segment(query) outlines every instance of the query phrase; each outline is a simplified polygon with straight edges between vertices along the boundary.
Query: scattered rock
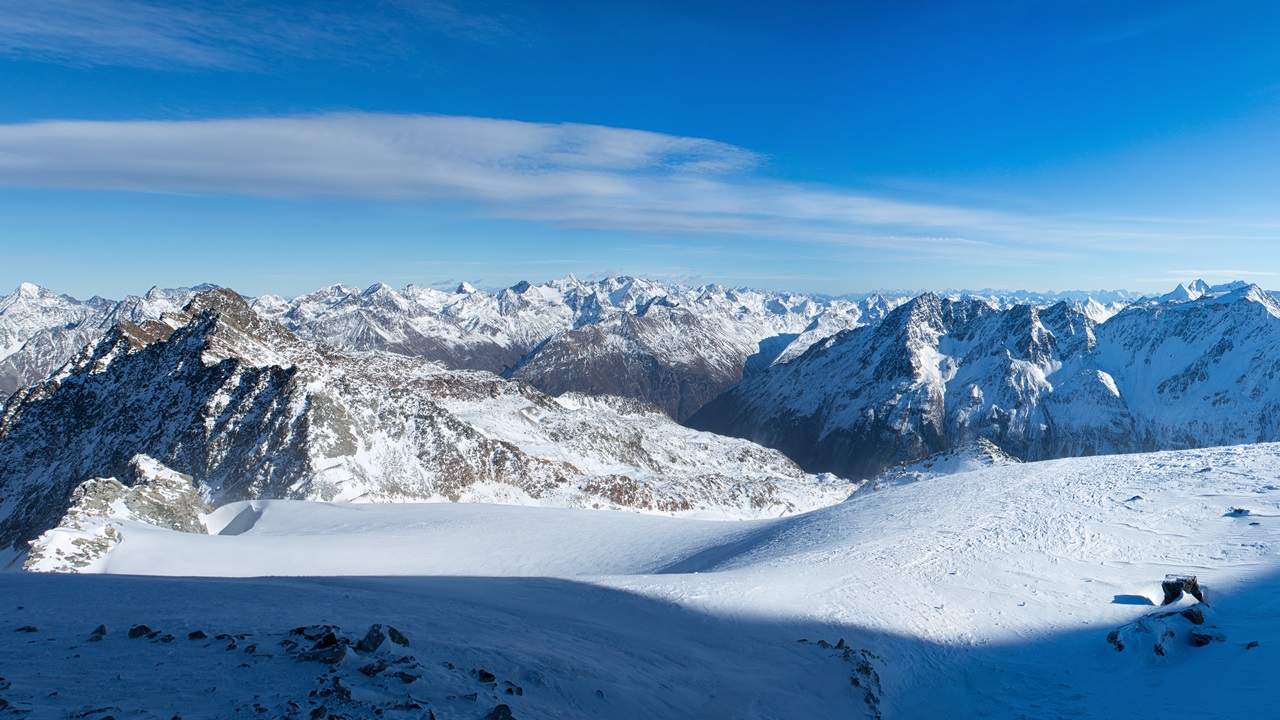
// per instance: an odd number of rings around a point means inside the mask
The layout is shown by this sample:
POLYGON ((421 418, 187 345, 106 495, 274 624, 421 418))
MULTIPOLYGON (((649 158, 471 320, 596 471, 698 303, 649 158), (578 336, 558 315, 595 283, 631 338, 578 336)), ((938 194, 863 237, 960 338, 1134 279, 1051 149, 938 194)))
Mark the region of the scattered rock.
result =
POLYGON ((1108 632, 1107 639, 1108 643, 1112 644, 1118 652, 1123 651, 1125 646, 1121 638, 1119 628, 1108 632))
POLYGON ((199 640, 206 639, 209 637, 204 631, 200 630, 196 630, 191 632, 187 636, 189 640, 199 640))
POLYGON ((1126 503, 1141 500, 1145 499, 1140 495, 1135 495, 1125 501, 1126 503))
POLYGON ((480 668, 477 672, 477 676, 480 682, 485 683, 491 683, 496 681, 496 677, 494 674, 480 668))
POLYGON ((346 656, 347 649, 345 645, 338 644, 316 649, 315 648, 303 652, 298 655, 299 661, 313 661, 328 664, 335 664, 341 662, 346 656))
POLYGON ((359 672, 369 677, 373 677, 386 670, 389 664, 385 659, 380 659, 372 663, 366 665, 359 668, 359 672))
POLYGON ((98 642, 102 640, 107 633, 107 627, 103 624, 97 627, 91 634, 88 639, 89 642, 98 642))
POLYGON ((1168 574, 1162 584, 1164 599, 1161 605, 1168 605, 1178 600, 1184 592, 1191 595, 1200 601, 1205 600, 1195 575, 1168 574))
POLYGON ((1196 625, 1201 625, 1205 622, 1204 611, 1199 607, 1191 607, 1181 612, 1180 615, 1196 625))
POLYGON ((387 633, 390 640, 395 643, 404 647, 408 647, 410 643, 405 635, 395 628, 391 626, 387 626, 387 633))
POLYGON ((1237 507, 1228 507, 1228 514, 1232 516, 1239 517, 1245 516, 1250 514, 1250 510, 1245 508, 1237 507))
POLYGON ((1246 650, 1254 648, 1259 646, 1259 641, 1251 641, 1246 644, 1245 648, 1246 650))
POLYGON ((128 637, 131 639, 135 639, 141 637, 150 635, 153 631, 146 625, 134 625, 128 632, 128 637))
POLYGON ((24 632, 31 633, 38 632, 38 628, 35 626, 28 625, 17 628, 16 632, 24 632))
POLYGON ((495 707, 486 715, 485 720, 514 720, 514 717, 509 706, 505 704, 500 704, 495 707))
POLYGON ((1218 632, 1206 630, 1207 631, 1192 631, 1189 635, 1189 640, 1192 646, 1197 647, 1203 647, 1215 642, 1225 642, 1226 636, 1218 632))
POLYGON ((380 624, 373 624, 368 630, 365 636, 356 644, 356 651, 367 654, 372 653, 380 647, 384 641, 386 636, 382 631, 380 624))

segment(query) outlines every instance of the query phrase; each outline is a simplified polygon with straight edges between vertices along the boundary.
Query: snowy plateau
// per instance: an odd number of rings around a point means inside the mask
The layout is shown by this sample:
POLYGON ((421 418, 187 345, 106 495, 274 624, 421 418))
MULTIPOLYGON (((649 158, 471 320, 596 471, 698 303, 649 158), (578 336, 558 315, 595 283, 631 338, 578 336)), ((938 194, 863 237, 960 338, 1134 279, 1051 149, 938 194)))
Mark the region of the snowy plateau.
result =
POLYGON ((7 383, 0 428, 0 717, 31 718, 877 718, 1272 717, 1280 600, 1280 301, 1255 285, 1188 283, 1159 298, 1122 293, 884 293, 836 298, 615 278, 587 282, 572 278, 493 291, 331 287, 299 298, 245 297, 211 286, 152 291, 123 301, 78 300, 27 284, 0 300, 0 381, 7 383))

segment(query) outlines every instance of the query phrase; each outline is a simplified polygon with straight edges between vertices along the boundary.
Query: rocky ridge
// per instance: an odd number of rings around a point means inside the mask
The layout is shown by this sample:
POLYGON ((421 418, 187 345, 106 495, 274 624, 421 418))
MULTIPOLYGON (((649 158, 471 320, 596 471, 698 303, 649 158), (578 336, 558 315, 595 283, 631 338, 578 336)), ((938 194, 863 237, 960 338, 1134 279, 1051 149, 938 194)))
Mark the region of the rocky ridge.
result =
POLYGON ((209 284, 191 288, 161 289, 155 286, 143 296, 130 296, 118 302, 95 297, 84 302, 25 282, 12 293, 0 299, 0 397, 6 397, 20 388, 41 381, 86 346, 96 342, 121 320, 136 323, 158 319, 163 313, 179 311, 195 293, 213 288, 209 284))

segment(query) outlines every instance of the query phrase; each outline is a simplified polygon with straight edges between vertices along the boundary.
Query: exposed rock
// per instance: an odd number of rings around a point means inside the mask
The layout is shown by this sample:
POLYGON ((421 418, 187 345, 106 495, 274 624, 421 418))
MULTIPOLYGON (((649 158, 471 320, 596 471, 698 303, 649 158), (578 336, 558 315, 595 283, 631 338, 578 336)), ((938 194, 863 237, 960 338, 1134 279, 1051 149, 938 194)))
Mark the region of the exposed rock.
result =
POLYGON ((495 707, 485 716, 485 720, 515 720, 510 707, 505 704, 500 704, 495 707))
POLYGON ((410 644, 408 638, 396 628, 388 625, 386 628, 389 639, 394 643, 407 648, 410 644))
POLYGON ((366 654, 375 652, 382 644, 387 636, 382 631, 382 625, 376 624, 370 627, 365 635, 356 645, 356 650, 366 654))
POLYGON ((1215 640, 1222 641, 1226 638, 1213 629, 1203 627, 1210 611, 1209 605, 1202 603, 1185 609, 1151 613, 1108 633, 1107 640, 1116 650, 1122 652, 1132 648, 1150 647, 1155 655, 1161 657, 1169 656, 1178 648, 1177 638, 1186 637, 1185 645, 1201 647, 1215 640))
POLYGON ((149 635, 154 631, 146 625, 139 624, 131 627, 127 634, 130 639, 134 639, 149 635))
POLYGON ((1162 588, 1164 595, 1162 605, 1168 605, 1180 599, 1184 592, 1193 596, 1199 601, 1203 602, 1204 598, 1196 577, 1191 575, 1168 574, 1162 584, 1162 588))
POLYGON ((193 484, 191 477, 173 471, 146 455, 136 455, 129 463, 132 487, 112 478, 95 478, 82 483, 72 492, 71 505, 57 527, 47 531, 31 543, 24 569, 31 571, 80 572, 93 568, 122 538, 123 521, 135 521, 183 532, 203 534, 207 532, 199 516, 211 510, 193 484))
POLYGON ((1189 635, 1190 644, 1196 647, 1203 647, 1215 642, 1226 642, 1226 636, 1219 632, 1205 630, 1207 631, 1192 631, 1189 635))

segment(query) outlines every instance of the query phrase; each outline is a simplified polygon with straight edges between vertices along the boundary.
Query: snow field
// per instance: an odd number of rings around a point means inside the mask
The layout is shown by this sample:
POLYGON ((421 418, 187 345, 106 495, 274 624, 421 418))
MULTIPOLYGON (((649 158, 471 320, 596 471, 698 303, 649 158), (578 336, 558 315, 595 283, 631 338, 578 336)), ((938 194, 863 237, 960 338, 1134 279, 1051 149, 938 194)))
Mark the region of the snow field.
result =
MULTIPOLYGON (((1280 445, 1270 444, 996 466, 863 491, 841 505, 777 520, 722 522, 579 510, 476 505, 355 505, 254 500, 256 523, 239 522, 239 535, 191 535, 125 523, 122 542, 103 560, 105 572, 162 575, 309 575, 254 580, 0 576, 7 595, 46 615, 57 652, 101 622, 185 628, 195 623, 275 636, 295 625, 335 623, 357 634, 373 622, 389 623, 431 644, 431 661, 484 667, 527 688, 510 705, 516 717, 859 717, 883 710, 884 717, 1127 717, 1185 710, 1190 700, 1201 717, 1268 716, 1273 703, 1271 655, 1280 644, 1280 574, 1275 549, 1280 523, 1280 445), (1139 644, 1118 652, 1106 639, 1110 632, 1160 610, 1161 581, 1167 573, 1194 573, 1206 589, 1205 625, 1225 639, 1197 648, 1179 636, 1164 657, 1139 644), (853 681, 864 648, 884 692, 876 704, 853 681), (851 653, 817 644, 845 639, 851 653)), ((437 698, 455 694, 473 680, 449 674, 422 680, 437 698)), ((483 717, 489 708, 440 699, 437 717, 483 717)), ((0 627, 0 653, 27 652, 25 635, 0 627)), ((249 503, 221 508, 208 518, 212 530, 222 529, 249 503)), ((4 673, 12 684, 34 681, 26 659, 4 673)), ((200 656, 168 660, 197 675, 206 671, 200 656)), ((50 678, 70 671, 36 658, 50 678)))

